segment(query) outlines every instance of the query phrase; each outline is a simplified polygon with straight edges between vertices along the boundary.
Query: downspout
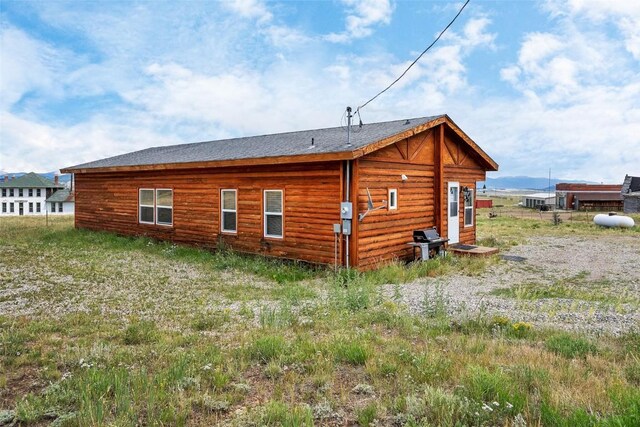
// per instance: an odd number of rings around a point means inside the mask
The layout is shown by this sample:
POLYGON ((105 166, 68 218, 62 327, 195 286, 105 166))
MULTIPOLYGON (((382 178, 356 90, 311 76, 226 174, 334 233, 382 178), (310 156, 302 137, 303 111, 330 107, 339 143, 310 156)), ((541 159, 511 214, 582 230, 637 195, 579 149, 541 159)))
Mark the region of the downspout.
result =
MULTIPOLYGON (((351 160, 346 160, 346 190, 345 194, 346 202, 350 202, 350 196, 351 174, 351 160)), ((350 245, 351 223, 349 227, 349 232, 346 236, 345 261, 347 269, 350 268, 350 245)), ((351 121, 352 117, 351 112, 351 107, 347 107, 347 146, 351 147, 350 136, 351 121)))

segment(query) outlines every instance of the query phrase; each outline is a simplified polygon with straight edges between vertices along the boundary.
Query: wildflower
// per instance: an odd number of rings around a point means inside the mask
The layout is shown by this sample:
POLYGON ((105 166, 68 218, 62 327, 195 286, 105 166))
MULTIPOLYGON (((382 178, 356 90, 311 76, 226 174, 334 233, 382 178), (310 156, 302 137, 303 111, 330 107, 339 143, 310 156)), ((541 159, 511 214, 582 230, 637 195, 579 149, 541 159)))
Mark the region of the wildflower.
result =
POLYGON ((493 405, 497 407, 499 406, 499 403, 496 401, 495 402, 494 400, 493 405))
POLYGON ((506 407, 509 409, 513 408, 513 405, 511 403, 507 402, 506 403, 506 407))
POLYGON ((212 367, 211 363, 210 363, 206 364, 206 365, 202 367, 202 370, 211 370, 212 368, 212 367))
POLYGON ((493 412, 493 408, 492 408, 488 405, 485 403, 483 403, 482 408, 483 409, 486 411, 491 412, 493 412))

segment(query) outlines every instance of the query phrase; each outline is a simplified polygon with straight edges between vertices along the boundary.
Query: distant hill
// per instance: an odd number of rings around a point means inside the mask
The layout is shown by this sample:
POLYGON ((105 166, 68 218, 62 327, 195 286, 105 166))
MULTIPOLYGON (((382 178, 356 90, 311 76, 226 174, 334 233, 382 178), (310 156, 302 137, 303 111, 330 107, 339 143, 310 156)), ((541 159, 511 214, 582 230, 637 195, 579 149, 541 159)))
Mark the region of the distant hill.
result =
MULTIPOLYGON (((8 175, 18 177, 26 174, 28 172, 12 172, 0 171, 0 176, 8 175)), ((52 181, 53 181, 54 177, 57 173, 55 170, 51 172, 41 173, 37 174, 52 181)), ((59 183, 68 183, 71 179, 71 174, 63 174, 59 176, 59 183)))
POLYGON ((594 182, 581 180, 551 179, 551 188, 549 188, 549 179, 541 177, 515 176, 506 176, 508 177, 491 178, 477 183, 477 188, 482 188, 484 184, 489 189, 522 189, 546 191, 555 190, 555 185, 558 183, 585 183, 594 184, 594 182))

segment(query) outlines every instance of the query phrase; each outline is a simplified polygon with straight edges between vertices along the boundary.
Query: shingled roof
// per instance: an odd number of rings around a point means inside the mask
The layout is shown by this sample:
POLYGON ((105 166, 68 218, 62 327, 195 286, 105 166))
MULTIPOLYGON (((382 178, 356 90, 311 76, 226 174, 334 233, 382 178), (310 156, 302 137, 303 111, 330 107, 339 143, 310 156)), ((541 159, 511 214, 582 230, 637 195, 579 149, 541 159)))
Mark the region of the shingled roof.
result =
POLYGON ((347 145, 347 136, 346 127, 336 127, 202 142, 150 148, 61 169, 65 172, 83 172, 131 169, 147 169, 153 166, 166 165, 165 167, 187 167, 191 165, 239 164, 248 163, 284 163, 300 161, 314 161, 351 159, 359 157, 373 150, 367 149, 375 145, 377 149, 442 123, 447 123, 471 148, 477 152, 489 170, 497 170, 497 164, 485 153, 445 115, 440 115, 352 126, 351 145, 347 145))
POLYGON ((31 172, 18 177, 13 179, 7 180, 0 182, 0 188, 63 188, 64 185, 54 183, 54 182, 39 175, 33 172, 31 172))
POLYGON ((61 189, 52 194, 49 198, 46 199, 46 202, 74 202, 75 200, 74 193, 72 192, 68 189, 61 189))

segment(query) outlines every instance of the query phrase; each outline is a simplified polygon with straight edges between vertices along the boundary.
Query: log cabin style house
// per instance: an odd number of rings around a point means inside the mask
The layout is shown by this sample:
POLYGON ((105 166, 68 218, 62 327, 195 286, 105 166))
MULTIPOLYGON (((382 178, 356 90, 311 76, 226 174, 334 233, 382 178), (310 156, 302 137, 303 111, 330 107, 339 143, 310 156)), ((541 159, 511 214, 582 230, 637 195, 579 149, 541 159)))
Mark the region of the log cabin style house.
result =
POLYGON ((125 235, 144 235, 157 239, 214 248, 221 243, 238 251, 325 264, 335 263, 367 270, 394 259, 410 259, 413 255, 412 230, 433 227, 451 243, 474 244, 476 237, 475 208, 476 181, 485 181, 486 171, 497 171, 498 165, 446 115, 352 126, 348 145, 346 128, 339 127, 151 148, 66 168, 62 172, 74 174, 76 207, 75 227, 110 231, 125 235))

